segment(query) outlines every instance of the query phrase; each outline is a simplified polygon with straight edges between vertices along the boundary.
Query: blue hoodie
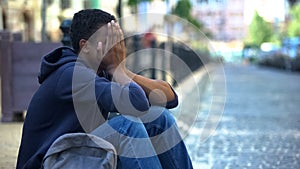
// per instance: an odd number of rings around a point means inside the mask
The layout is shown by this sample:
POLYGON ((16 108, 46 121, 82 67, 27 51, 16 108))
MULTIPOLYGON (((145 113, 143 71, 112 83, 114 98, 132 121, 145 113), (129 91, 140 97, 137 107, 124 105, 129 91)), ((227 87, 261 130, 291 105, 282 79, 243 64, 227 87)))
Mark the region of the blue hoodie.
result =
POLYGON ((135 113, 141 113, 146 112, 149 108, 149 103, 145 94, 140 86, 133 82, 123 86, 117 83, 111 82, 107 78, 98 76, 81 61, 77 61, 77 56, 72 49, 66 47, 62 47, 55 50, 43 57, 38 78, 40 86, 33 96, 28 108, 23 128, 22 137, 17 164, 17 168, 40 168, 44 156, 48 149, 55 139, 64 134, 69 133, 90 131, 94 128, 85 129, 80 120, 81 116, 90 117, 89 120, 94 118, 95 114, 89 115, 90 111, 101 112, 102 116, 95 124, 102 123, 107 117, 109 112, 122 112, 120 113, 140 116, 135 113), (123 103, 125 98, 129 98, 130 102, 137 111, 135 112, 130 112, 127 110, 128 104, 123 103), (77 111, 82 112, 78 115, 77 111), (90 89, 94 90, 92 93, 90 89), (77 71, 76 75, 73 74, 77 71), (73 78, 77 76, 78 78, 73 78))

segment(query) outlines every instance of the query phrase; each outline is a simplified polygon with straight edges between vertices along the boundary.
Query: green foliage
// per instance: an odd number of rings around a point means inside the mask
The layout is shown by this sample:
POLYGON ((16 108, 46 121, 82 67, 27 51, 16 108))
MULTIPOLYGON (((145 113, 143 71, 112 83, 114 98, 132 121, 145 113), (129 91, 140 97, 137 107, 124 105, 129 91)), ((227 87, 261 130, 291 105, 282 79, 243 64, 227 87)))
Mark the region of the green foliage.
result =
POLYGON ((290 11, 291 19, 291 20, 288 26, 287 33, 289 37, 293 37, 300 36, 300 23, 299 25, 300 21, 300 4, 297 4, 293 6, 290 11))
MULTIPOLYGON (((193 17, 191 15, 192 5, 190 2, 190 0, 179 0, 176 5, 175 9, 172 12, 172 14, 174 14, 180 17, 185 19, 195 26, 199 29, 203 29, 203 24, 193 17)), ((154 0, 128 0, 128 5, 134 8, 136 8, 139 3, 144 2, 151 2, 154 0)), ((208 33, 207 31, 207 35, 212 36, 209 31, 208 33)), ((164 1, 166 0, 161 0, 164 1)))
MULTIPOLYGON (((154 0, 128 0, 127 5, 131 7, 134 12, 137 12, 137 7, 139 3, 144 2, 151 2, 154 0)), ((165 0, 161 0, 163 1, 165 0)))
POLYGON ((190 14, 192 5, 191 4, 189 0, 179 0, 177 3, 177 4, 173 12, 173 14, 174 14, 181 17, 186 19, 190 18, 190 14))
POLYGON ((273 31, 270 23, 266 22, 258 13, 257 11, 256 11, 253 18, 251 23, 250 26, 249 30, 250 38, 250 43, 253 43, 251 44, 259 46, 263 43, 266 42, 270 42, 272 39, 273 31))
POLYGON ((199 29, 201 29, 205 26, 203 24, 194 18, 193 17, 189 17, 188 19, 187 17, 187 20, 199 29))
POLYGON ((151 2, 154 0, 128 0, 128 3, 127 4, 132 7, 137 6, 139 3, 144 2, 151 2))
POLYGON ((187 20, 195 26, 200 29, 204 28, 203 27, 203 24, 201 23, 193 17, 191 16, 191 12, 192 6, 189 0, 179 0, 177 3, 175 8, 172 13, 175 15, 176 15, 187 20))

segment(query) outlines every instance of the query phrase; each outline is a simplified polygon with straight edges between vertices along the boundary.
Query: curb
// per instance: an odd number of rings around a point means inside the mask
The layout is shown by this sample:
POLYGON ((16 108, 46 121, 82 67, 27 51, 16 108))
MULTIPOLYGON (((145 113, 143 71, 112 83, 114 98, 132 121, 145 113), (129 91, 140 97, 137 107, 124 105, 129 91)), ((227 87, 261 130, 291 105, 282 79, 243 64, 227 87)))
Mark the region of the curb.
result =
MULTIPOLYGON (((183 79, 174 89, 177 92, 179 99, 183 100, 183 99, 187 97, 186 95, 192 91, 192 90, 195 86, 195 84, 202 83, 202 80, 207 77, 209 73, 214 66, 214 64, 207 64, 203 66, 202 67, 195 71, 190 75, 183 79)), ((201 91, 202 93, 202 90, 201 91)))
MULTIPOLYGON (((189 99, 193 99, 193 93, 198 92, 199 97, 202 96, 206 89, 207 85, 210 81, 209 73, 215 69, 216 65, 217 64, 211 63, 210 63, 203 66, 184 79, 174 89, 178 95, 179 105, 175 108, 170 111, 173 112, 173 113, 176 119, 177 124, 179 129, 182 136, 188 136, 191 129, 191 122, 193 122, 196 120, 198 112, 201 107, 197 107, 195 111, 195 105, 191 103, 194 101, 189 101, 189 99), (180 116, 184 115, 184 118, 176 117, 176 116, 180 116), (189 110, 185 109, 188 108, 189 110)), ((201 102, 201 100, 198 101, 201 102)), ((198 106, 200 105, 199 103, 198 106)))

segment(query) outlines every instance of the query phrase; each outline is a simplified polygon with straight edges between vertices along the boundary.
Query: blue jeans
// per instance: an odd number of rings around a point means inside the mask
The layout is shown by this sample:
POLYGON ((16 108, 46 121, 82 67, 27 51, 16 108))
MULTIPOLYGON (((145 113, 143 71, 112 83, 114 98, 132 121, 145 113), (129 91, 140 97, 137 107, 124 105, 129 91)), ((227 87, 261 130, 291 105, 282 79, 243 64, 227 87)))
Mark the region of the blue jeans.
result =
POLYGON ((123 116, 125 115, 116 116, 97 128, 93 133, 94 134, 108 141, 114 145, 118 154, 118 161, 117 168, 121 169, 189 169, 193 168, 193 167, 184 143, 179 133, 175 120, 170 111, 164 108, 152 106, 146 115, 138 118, 130 116, 123 116))

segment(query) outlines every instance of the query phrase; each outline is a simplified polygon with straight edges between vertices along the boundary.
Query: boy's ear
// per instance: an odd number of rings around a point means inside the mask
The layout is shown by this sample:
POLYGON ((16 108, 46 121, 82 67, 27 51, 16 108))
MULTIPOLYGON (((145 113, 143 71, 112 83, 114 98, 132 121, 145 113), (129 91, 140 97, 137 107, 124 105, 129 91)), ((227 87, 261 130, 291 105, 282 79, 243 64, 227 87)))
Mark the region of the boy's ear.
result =
POLYGON ((85 52, 83 53, 88 53, 88 49, 87 40, 83 39, 82 38, 79 42, 80 51, 85 52))

